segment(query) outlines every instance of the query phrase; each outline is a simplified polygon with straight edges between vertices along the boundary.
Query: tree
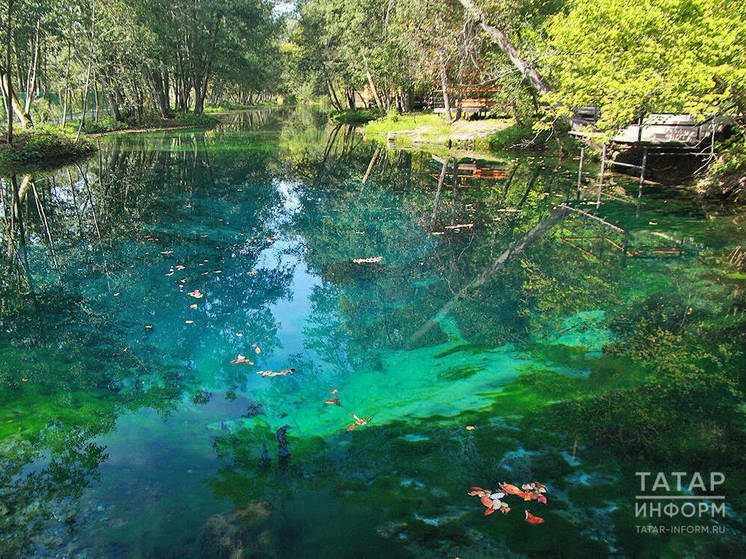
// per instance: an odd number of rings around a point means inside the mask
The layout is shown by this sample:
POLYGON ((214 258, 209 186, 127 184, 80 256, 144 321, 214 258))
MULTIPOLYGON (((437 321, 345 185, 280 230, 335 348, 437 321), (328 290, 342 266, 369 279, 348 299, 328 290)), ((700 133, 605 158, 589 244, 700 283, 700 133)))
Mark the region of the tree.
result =
POLYGON ((546 53, 547 66, 558 89, 549 99, 566 107, 594 105, 601 110, 601 119, 597 124, 601 130, 614 131, 647 113, 656 112, 689 113, 700 119, 712 113, 742 113, 746 107, 746 47, 746 24, 743 16, 746 12, 746 0, 630 0, 624 3, 613 0, 575 0, 569 13, 555 16, 550 25, 546 53))

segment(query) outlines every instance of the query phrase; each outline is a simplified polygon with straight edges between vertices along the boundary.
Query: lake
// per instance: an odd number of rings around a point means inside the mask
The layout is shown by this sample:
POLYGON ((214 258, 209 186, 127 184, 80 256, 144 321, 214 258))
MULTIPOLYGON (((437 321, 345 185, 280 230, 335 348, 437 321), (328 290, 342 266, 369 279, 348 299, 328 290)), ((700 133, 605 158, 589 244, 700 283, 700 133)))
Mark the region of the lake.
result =
POLYGON ((320 114, 301 109, 234 113, 215 128, 114 135, 99 139, 99 152, 76 165, 3 179, 3 272, 0 315, 0 557, 357 557, 735 557, 744 545, 743 326, 742 215, 698 201, 686 190, 647 183, 640 198, 635 178, 619 176, 606 185, 599 205, 593 167, 577 191, 577 159, 511 152, 485 159, 382 148, 320 114), (656 488, 655 496, 724 496, 725 513, 640 515, 640 472, 723 472, 725 482, 715 487, 656 488), (490 514, 474 485, 495 492, 504 481, 524 492, 502 497, 510 512, 490 514), (545 520, 526 523, 526 511, 545 520))

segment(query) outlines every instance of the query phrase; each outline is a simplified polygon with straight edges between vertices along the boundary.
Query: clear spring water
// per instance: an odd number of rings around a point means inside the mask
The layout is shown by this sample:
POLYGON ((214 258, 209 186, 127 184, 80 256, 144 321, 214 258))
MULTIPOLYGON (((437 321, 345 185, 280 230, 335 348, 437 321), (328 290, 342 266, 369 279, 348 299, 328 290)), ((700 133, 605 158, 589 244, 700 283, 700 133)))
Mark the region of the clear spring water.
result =
POLYGON ((0 436, 3 464, 0 516, 2 557, 529 557, 684 556, 690 547, 706 556, 742 543, 737 523, 726 535, 665 536, 636 534, 634 470, 661 467, 643 458, 623 466, 550 421, 526 422, 556 402, 587 397, 643 382, 638 363, 604 358, 604 347, 628 337, 640 319, 627 317, 660 293, 673 308, 700 308, 726 321, 730 286, 707 257, 728 252, 738 229, 731 215, 718 215, 687 198, 654 188, 636 205, 634 180, 618 179, 614 192, 627 201, 606 197, 598 210, 575 191, 575 162, 512 154, 485 163, 461 157, 455 187, 450 166, 438 188, 444 158, 418 152, 386 151, 313 114, 239 113, 212 130, 178 130, 103 138, 96 156, 58 171, 8 177, 21 189, 25 237, 13 241, 14 262, 5 279, 0 340, 0 436), (479 499, 465 495, 469 487, 538 480, 549 486, 549 505, 513 500, 511 514, 485 517, 479 499), (564 202, 604 218, 604 223, 575 212, 506 259, 504 252, 564 202), (287 426, 289 460, 280 459, 276 431, 287 426), (524 523, 524 508, 546 519, 542 526, 524 523), (265 377, 256 372, 291 370, 292 375, 265 377), (355 415, 371 422, 348 432, 355 415), (229 363, 242 354, 252 363, 229 363))

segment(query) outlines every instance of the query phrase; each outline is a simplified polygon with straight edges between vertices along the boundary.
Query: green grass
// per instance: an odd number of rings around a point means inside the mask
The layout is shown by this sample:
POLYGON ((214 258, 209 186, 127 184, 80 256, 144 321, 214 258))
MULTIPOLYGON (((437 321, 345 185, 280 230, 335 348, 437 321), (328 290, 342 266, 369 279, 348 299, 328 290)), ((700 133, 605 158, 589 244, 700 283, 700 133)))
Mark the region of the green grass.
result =
POLYGON ((368 123, 370 121, 374 120, 380 116, 377 112, 364 109, 355 110, 333 111, 330 114, 330 118, 335 121, 346 124, 356 125, 368 123))
POLYGON ((450 130, 449 126, 440 116, 431 113, 427 114, 416 114, 412 113, 399 115, 395 114, 390 114, 380 119, 368 123, 365 128, 366 135, 386 135, 390 132, 397 132, 407 130, 412 130, 419 127, 433 127, 437 131, 430 133, 433 135, 448 135, 450 130))
POLYGON ((531 123, 519 124, 515 123, 492 135, 488 138, 489 148, 494 151, 511 150, 554 151, 561 152, 575 149, 576 141, 567 135, 566 130, 545 130, 537 131, 531 123))
POLYGON ((510 149, 518 146, 533 139, 537 134, 530 125, 523 125, 513 124, 490 137, 489 144, 492 149, 510 149))
MULTIPOLYGON (((131 130, 168 127, 206 127, 215 125, 218 121, 216 117, 209 114, 196 115, 192 113, 183 114, 179 113, 171 118, 164 118, 154 113, 145 113, 141 118, 133 117, 118 121, 110 116, 100 118, 98 122, 89 119, 84 123, 83 132, 90 134, 100 134, 124 130, 131 130)), ((69 134, 75 134, 79 125, 79 121, 72 121, 65 124, 64 133, 69 134)), ((53 128, 59 131, 59 126, 53 128)))
POLYGON ((56 128, 45 126, 39 126, 34 131, 24 132, 14 135, 13 146, 9 146, 5 140, 0 145, 0 168, 11 170, 21 169, 27 166, 40 163, 69 161, 88 154, 96 150, 94 146, 87 138, 82 137, 75 141, 74 134, 63 132, 56 128))
POLYGON ((227 103, 222 103, 218 105, 205 108, 203 112, 209 114, 232 111, 248 110, 263 107, 275 106, 279 103, 272 101, 265 101, 250 105, 227 103))

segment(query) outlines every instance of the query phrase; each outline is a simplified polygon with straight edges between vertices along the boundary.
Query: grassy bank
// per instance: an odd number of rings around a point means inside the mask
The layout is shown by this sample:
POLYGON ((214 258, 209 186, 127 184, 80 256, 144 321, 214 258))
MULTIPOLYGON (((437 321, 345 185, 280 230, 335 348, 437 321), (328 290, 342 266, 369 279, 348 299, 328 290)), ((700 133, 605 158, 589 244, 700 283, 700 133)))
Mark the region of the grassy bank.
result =
POLYGON ((437 114, 429 113, 411 113, 402 115, 392 114, 368 123, 365 128, 366 137, 393 144, 400 147, 409 147, 417 145, 480 150, 488 150, 490 146, 490 138, 502 130, 510 126, 511 122, 505 119, 461 120, 451 123, 437 114))
POLYGON ((483 152, 492 152, 510 150, 554 151, 563 152, 569 150, 572 140, 555 130, 537 132, 533 127, 533 123, 515 123, 511 118, 491 118, 480 120, 461 120, 451 123, 439 115, 431 113, 412 113, 401 115, 389 115, 366 124, 365 133, 367 137, 402 147, 418 146, 444 149, 465 149, 483 152))
MULTIPOLYGON (((147 115, 137 118, 130 118, 122 121, 118 121, 111 117, 105 117, 96 122, 90 120, 85 123, 83 130, 86 134, 103 134, 112 132, 131 131, 143 131, 155 129, 185 127, 214 126, 218 121, 217 117, 207 114, 196 115, 188 112, 188 114, 178 114, 169 118, 164 118, 157 115, 147 115)), ((77 130, 79 123, 75 121, 67 124, 65 130, 68 131, 72 129, 77 130)))
POLYGON ((51 127, 39 127, 33 131, 17 133, 14 137, 12 146, 8 144, 5 137, 0 144, 0 169, 11 171, 33 165, 46 164, 54 165, 71 161, 91 153, 96 149, 92 142, 85 137, 81 137, 76 141, 73 134, 66 133, 51 127))
POLYGON ((330 118, 336 122, 353 125, 362 125, 367 123, 380 117, 380 113, 379 113, 365 109, 359 109, 355 110, 333 111, 330 114, 330 118))
POLYGON ((69 121, 64 125, 37 125, 32 131, 22 131, 14 135, 13 145, 9 146, 5 137, 0 142, 0 169, 8 171, 20 170, 32 166, 55 166, 62 165, 94 152, 96 148, 88 136, 120 132, 139 131, 173 128, 213 126, 219 121, 216 117, 206 114, 199 115, 188 114, 167 118, 151 115, 119 121, 108 116, 101 118, 97 122, 91 119, 86 121, 79 135, 80 121, 69 121))

